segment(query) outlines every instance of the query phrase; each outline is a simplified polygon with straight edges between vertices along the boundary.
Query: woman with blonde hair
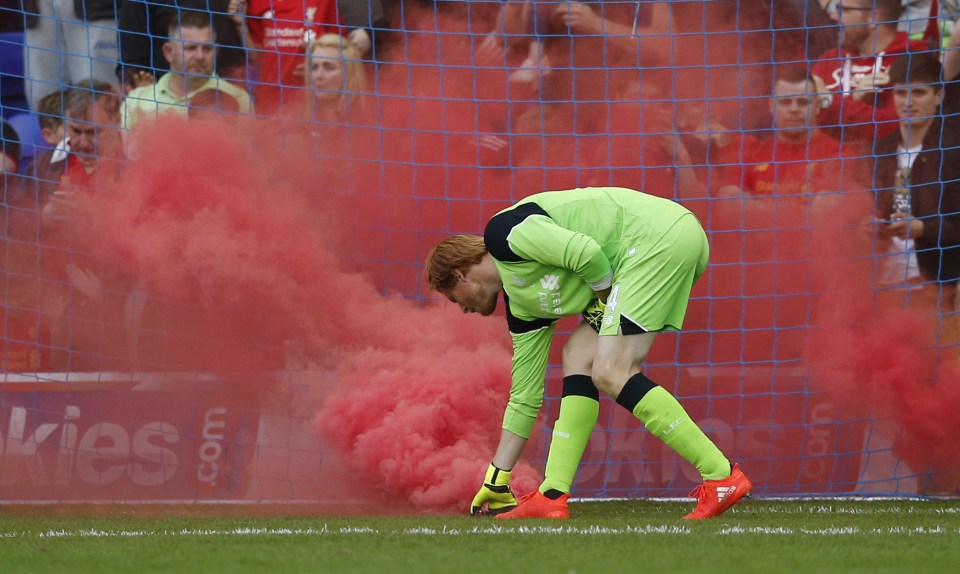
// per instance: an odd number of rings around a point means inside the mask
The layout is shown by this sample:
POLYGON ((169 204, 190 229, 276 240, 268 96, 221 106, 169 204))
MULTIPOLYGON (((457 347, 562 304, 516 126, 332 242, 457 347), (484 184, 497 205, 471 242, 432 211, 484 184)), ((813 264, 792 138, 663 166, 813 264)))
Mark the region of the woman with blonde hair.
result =
POLYGON ((366 74, 359 49, 346 38, 336 34, 325 34, 310 42, 306 54, 306 87, 311 90, 312 96, 307 99, 305 113, 308 118, 322 123, 331 122, 338 123, 351 118, 356 118, 358 113, 362 112, 365 104, 366 74))

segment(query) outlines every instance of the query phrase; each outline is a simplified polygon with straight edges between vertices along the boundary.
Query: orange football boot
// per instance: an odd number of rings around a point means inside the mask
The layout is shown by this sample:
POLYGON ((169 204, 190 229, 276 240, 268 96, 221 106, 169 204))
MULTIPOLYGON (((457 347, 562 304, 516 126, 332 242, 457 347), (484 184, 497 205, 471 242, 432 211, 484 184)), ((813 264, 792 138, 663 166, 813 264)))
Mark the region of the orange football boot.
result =
POLYGON ((515 508, 507 512, 496 515, 493 519, 503 520, 535 518, 548 519, 569 519, 568 501, 569 495, 564 493, 558 500, 551 500, 537 490, 522 497, 515 508))
POLYGON ((697 499, 697 506, 692 512, 684 516, 684 520, 697 520, 713 518, 719 516, 751 492, 753 485, 735 463, 728 478, 707 481, 693 490, 689 496, 697 499))

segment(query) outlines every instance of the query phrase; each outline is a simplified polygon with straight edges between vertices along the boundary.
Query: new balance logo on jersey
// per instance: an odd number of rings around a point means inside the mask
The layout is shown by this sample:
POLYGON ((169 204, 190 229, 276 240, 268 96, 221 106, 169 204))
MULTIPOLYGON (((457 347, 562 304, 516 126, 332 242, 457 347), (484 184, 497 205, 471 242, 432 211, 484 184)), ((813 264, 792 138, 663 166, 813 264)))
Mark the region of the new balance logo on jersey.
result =
POLYGON ((722 504, 725 500, 736 492, 737 488, 736 486, 730 486, 728 487, 717 487, 717 495, 718 503, 722 504))
POLYGON ((540 283, 544 289, 553 290, 559 290, 559 276, 555 275, 546 275, 540 279, 540 283))

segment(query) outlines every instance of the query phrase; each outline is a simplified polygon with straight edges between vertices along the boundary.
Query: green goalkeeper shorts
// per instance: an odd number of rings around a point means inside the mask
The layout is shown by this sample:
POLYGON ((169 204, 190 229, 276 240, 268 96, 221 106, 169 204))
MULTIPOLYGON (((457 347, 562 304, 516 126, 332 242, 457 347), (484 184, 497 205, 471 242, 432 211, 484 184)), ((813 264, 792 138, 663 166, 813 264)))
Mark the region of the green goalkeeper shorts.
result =
POLYGON ((707 238, 696 217, 691 212, 677 220, 673 226, 653 244, 641 244, 638 238, 625 236, 621 245, 620 265, 614 271, 613 280, 599 334, 603 336, 616 335, 619 331, 626 335, 639 333, 681 329, 692 288, 706 268, 710 256, 707 238))

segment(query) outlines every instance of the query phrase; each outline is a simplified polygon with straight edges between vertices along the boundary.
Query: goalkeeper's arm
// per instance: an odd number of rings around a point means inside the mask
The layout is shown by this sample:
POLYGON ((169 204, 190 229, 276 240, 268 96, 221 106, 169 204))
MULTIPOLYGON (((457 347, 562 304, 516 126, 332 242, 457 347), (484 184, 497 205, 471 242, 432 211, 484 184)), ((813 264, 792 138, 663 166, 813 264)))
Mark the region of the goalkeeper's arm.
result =
MULTIPOLYGON (((519 333, 512 332, 514 351, 510 397, 505 411, 499 443, 491 464, 487 471, 483 485, 471 504, 471 514, 504 512, 516 505, 516 501, 509 489, 510 473, 519 459, 533 426, 542 403, 544 380, 549 349, 555 324, 542 325, 534 324, 531 329, 519 333)), ((512 322, 514 326, 522 324, 514 318, 512 322)))
POLYGON ((503 469, 510 470, 514 467, 523 451, 527 438, 522 437, 508 430, 502 429, 499 444, 492 462, 496 466, 503 469))

